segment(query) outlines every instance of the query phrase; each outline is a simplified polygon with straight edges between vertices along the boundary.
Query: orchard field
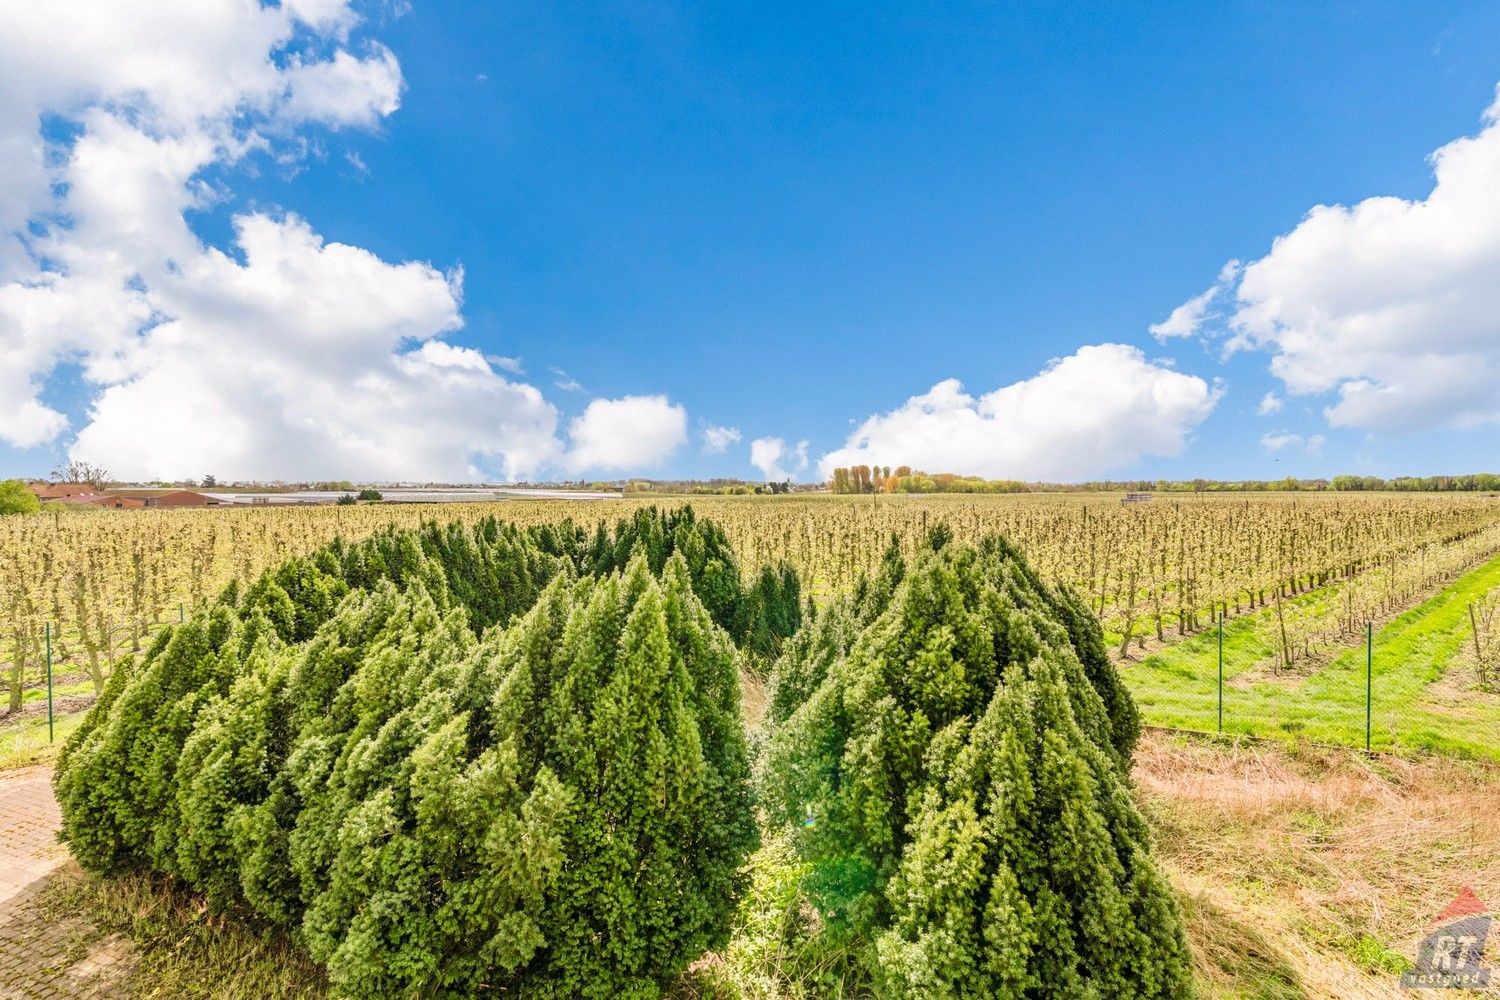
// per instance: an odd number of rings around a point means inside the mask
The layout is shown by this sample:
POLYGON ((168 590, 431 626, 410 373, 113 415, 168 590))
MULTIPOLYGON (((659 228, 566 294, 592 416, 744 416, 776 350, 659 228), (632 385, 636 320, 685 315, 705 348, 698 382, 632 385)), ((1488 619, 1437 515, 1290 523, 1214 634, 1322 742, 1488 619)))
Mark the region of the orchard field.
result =
MULTIPOLYGON (((1217 729, 1217 616, 1226 617, 1226 730, 1261 735, 1306 735, 1335 742, 1362 743, 1364 732, 1363 644, 1367 622, 1377 623, 1376 744, 1442 748, 1489 756, 1500 743, 1500 705, 1478 678, 1498 675, 1500 618, 1494 615, 1495 570, 1469 577, 1500 555, 1500 501, 1478 495, 1328 493, 1159 497, 1147 503, 1125 503, 1116 495, 694 497, 692 507, 719 524, 746 572, 783 561, 795 569, 815 601, 847 591, 858 576, 876 567, 891 537, 909 554, 939 521, 965 542, 996 532, 1016 542, 1043 576, 1070 584, 1098 616, 1150 723, 1197 729, 1217 729), (1387 635, 1396 618, 1446 593, 1441 628, 1413 647, 1409 627, 1387 635)), ((137 511, 69 511, 0 519, 0 669, 6 681, 5 705, 35 728, 44 693, 46 624, 51 623, 61 705, 86 705, 122 655, 141 650, 151 632, 212 596, 231 579, 250 579, 289 555, 308 552, 336 537, 360 539, 388 525, 412 527, 427 519, 472 523, 492 515, 524 525, 610 522, 644 505, 686 502, 660 498, 596 502, 551 500, 435 505, 137 511)))

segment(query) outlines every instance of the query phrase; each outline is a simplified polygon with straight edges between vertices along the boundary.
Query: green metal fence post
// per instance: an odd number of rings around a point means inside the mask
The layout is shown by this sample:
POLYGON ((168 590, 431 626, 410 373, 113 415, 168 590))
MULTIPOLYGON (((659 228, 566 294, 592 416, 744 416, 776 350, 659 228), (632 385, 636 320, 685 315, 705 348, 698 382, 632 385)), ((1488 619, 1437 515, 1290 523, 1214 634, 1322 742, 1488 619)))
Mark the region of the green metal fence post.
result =
POLYGON ((179 625, 184 621, 184 606, 180 602, 179 607, 179 625))
POLYGON ((48 721, 49 727, 49 743, 54 740, 53 690, 52 649, 50 621, 44 627, 46 650, 47 681, 48 721))
POLYGON ((1367 673, 1366 726, 1366 747, 1367 753, 1371 748, 1372 691, 1373 643, 1373 624, 1367 621, 1367 673))
POLYGON ((1217 695, 1218 707, 1218 732, 1223 733, 1223 671, 1224 667, 1223 654, 1223 645, 1224 617, 1222 611, 1219 616, 1218 627, 1218 691, 1217 695))

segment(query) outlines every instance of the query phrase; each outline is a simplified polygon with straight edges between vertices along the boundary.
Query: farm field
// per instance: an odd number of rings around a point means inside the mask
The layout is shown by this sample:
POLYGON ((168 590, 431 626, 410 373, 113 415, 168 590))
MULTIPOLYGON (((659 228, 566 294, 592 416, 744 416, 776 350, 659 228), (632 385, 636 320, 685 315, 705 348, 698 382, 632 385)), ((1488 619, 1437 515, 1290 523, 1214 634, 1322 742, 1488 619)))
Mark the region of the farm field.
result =
MULTIPOLYGON (((76 611, 54 635, 57 734, 71 749, 58 766, 66 836, 86 872, 67 866, 28 905, 34 920, 55 912, 134 942, 133 975, 204 995, 242 995, 245 981, 275 983, 277 996, 391 996, 422 980, 429 931, 397 922, 378 932, 360 914, 382 894, 491 892, 466 882, 487 864, 469 855, 492 820, 542 852, 607 842, 558 818, 556 802, 577 802, 594 756, 657 760, 667 783, 700 781, 633 719, 675 735, 673 715, 690 698, 719 796, 717 846, 696 877, 718 887, 755 840, 737 907, 694 916, 730 927, 679 945, 665 975, 648 965, 624 986, 658 982, 672 998, 871 996, 883 975, 920 982, 931 956, 921 902, 867 950, 843 947, 805 917, 829 911, 828 861, 862 849, 820 774, 829 740, 848 740, 839 781, 860 781, 861 809, 894 785, 900 743, 869 755, 864 736, 885 726, 890 698, 928 699, 914 718, 987 696, 981 659, 943 679, 898 678, 964 652, 938 632, 920 657, 870 617, 884 607, 921 633, 937 606, 959 632, 988 627, 1010 649, 1009 613, 1026 616, 1044 643, 1070 642, 1090 665, 1071 676, 1043 647, 1034 678, 1006 678, 1079 746, 1103 798, 1071 808, 1116 810, 1124 792, 1142 818, 1096 819, 1111 852, 1155 851, 1161 882, 1132 885, 1139 913, 1176 903, 1181 935, 1139 939, 1154 970, 1175 997, 1188 977, 1201 997, 1385 997, 1437 899, 1463 877, 1490 892, 1497 872, 1480 862, 1489 834, 1442 810, 1489 809, 1500 783, 1483 760, 1500 761, 1500 696, 1477 683, 1472 608, 1500 593, 1497 508, 1465 497, 1256 497, 1134 505, 1096 497, 693 499, 693 517, 671 504, 549 502, 341 510, 160 512, 9 519, 15 535, 47 547, 7 559, 28 596, 12 603, 14 670, 21 665, 19 709, 0 725, 0 769, 55 763, 32 638, 47 609, 76 611), (1324 544, 1256 577, 1228 567, 1204 540, 1258 521, 1324 544), (1147 727, 1214 730, 1219 616, 1225 616, 1225 741, 1149 731, 1131 756, 1134 723, 1107 675, 1116 671, 1147 727), (1422 818, 1426 841, 1404 840, 1405 855, 1431 878, 1419 890, 1361 837, 1422 818), (1367 757, 1326 746, 1363 744, 1363 620, 1375 621, 1374 749, 1399 755, 1367 757), (507 785, 509 746, 524 746, 579 785, 507 785), (745 751, 722 722, 731 700, 753 757, 762 832, 750 837, 745 751), (371 831, 370 821, 401 832, 393 843, 321 848, 315 830, 371 831), (677 650, 695 674, 639 672, 634 647, 677 650), (1013 611, 967 609, 965 578, 990 581, 1013 611), (441 888, 414 889, 405 859, 431 852, 417 869, 446 865, 441 888), (208 912, 257 913, 276 933, 249 937, 233 918, 198 922, 208 912), (1171 559, 1116 542, 1155 534, 1180 540, 1171 559), (826 671, 827 649, 841 647, 863 679, 826 671), (604 655, 598 682, 554 679, 604 655), (1378 558, 1358 558, 1337 537, 1377 542, 1378 558), (608 698, 571 702, 578 683, 607 685, 608 698), (435 812, 422 788, 450 788, 455 805, 435 812), (597 709, 623 713, 569 729, 562 720, 597 709), (579 654, 580 635, 598 630, 602 654, 579 654), (340 703, 320 673, 347 671, 340 703), (1065 600, 1042 583, 1050 574, 1072 585, 1065 600), (1025 543, 995 547, 997 524, 1025 543), (745 567, 729 585, 716 558, 745 567), (661 606, 661 636, 640 631, 661 606), (112 692, 89 714, 100 681, 112 692)), ((972 803, 935 782, 912 826, 942 854, 972 803)), ((958 714, 956 744, 936 732, 924 756, 1013 745, 979 730, 1019 718, 993 706, 983 724, 958 714)), ((601 984, 606 973, 587 949, 524 975, 601 984)), ((571 917, 518 895, 512 919, 554 941, 571 917)), ((672 804, 663 823, 690 829, 694 797, 648 799, 672 804)), ((483 928, 492 917, 470 910, 444 919, 483 928)), ((835 868, 839 893, 872 877, 835 868)), ((436 952, 474 951, 469 930, 436 952)), ((935 877, 907 864, 897 885, 935 877)), ((1041 756, 1029 781, 1057 781, 1041 756)), ((937 769, 984 766, 962 755, 937 769)))
MULTIPOLYGON (((1500 588, 1499 557, 1473 569, 1426 600, 1375 629, 1371 675, 1371 744, 1376 750, 1427 750, 1500 760, 1500 691, 1479 687, 1470 646, 1469 605, 1500 588)), ((1312 661, 1279 670, 1274 613, 1268 609, 1225 622, 1223 731, 1258 736, 1298 736, 1315 741, 1351 746, 1363 745, 1366 721, 1366 646, 1363 640, 1333 644, 1312 661)), ((1155 725, 1208 732, 1218 729, 1218 632, 1211 629, 1122 666, 1122 671, 1146 718, 1155 725)), ((1299 611, 1320 603, 1337 606, 1337 592, 1298 597, 1299 611)))
MULTIPOLYGON (((1352 652, 1370 619, 1384 624, 1500 554, 1500 502, 1478 496, 1358 493, 1167 496, 1146 504, 1122 504, 1116 495, 693 497, 690 506, 719 524, 747 573, 785 560, 802 576, 805 593, 820 600, 847 590, 858 576, 875 568, 892 537, 910 554, 931 526, 942 521, 962 541, 997 532, 1017 542, 1040 573, 1075 587, 1098 617, 1151 724, 1215 729, 1215 615, 1226 615, 1226 729, 1363 743, 1363 660, 1352 652)), ((52 625, 56 706, 63 715, 86 705, 120 657, 142 649, 151 632, 215 594, 232 579, 250 579, 289 554, 308 552, 337 536, 355 540, 387 527, 411 527, 431 518, 469 523, 494 515, 519 524, 603 523, 645 506, 681 506, 687 499, 631 499, 585 503, 551 500, 431 505, 46 513, 0 520, 0 665, 12 711, 0 725, 0 752, 45 711, 45 626, 52 625)), ((1377 745, 1464 747, 1482 754, 1496 723, 1492 697, 1465 691, 1461 671, 1446 668, 1464 658, 1465 602, 1495 590, 1492 572, 1470 578, 1449 613, 1439 662, 1419 659, 1430 651, 1377 639, 1377 745)))

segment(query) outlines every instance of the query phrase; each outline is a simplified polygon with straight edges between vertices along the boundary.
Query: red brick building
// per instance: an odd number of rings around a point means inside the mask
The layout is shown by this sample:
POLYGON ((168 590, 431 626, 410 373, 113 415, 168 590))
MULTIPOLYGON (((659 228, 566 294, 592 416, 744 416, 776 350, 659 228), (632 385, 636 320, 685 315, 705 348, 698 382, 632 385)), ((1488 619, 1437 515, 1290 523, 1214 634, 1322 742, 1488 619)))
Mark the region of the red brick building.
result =
POLYGON ((27 483, 27 488, 41 500, 47 501, 88 494, 98 494, 98 490, 90 484, 84 483, 54 483, 38 480, 27 483))
POLYGON ((222 502, 219 498, 187 490, 157 489, 134 490, 132 489, 108 490, 100 505, 124 509, 137 508, 173 508, 219 506, 222 502))
POLYGON ((55 504, 78 505, 86 505, 97 504, 112 499, 104 494, 86 492, 50 498, 45 502, 55 504))

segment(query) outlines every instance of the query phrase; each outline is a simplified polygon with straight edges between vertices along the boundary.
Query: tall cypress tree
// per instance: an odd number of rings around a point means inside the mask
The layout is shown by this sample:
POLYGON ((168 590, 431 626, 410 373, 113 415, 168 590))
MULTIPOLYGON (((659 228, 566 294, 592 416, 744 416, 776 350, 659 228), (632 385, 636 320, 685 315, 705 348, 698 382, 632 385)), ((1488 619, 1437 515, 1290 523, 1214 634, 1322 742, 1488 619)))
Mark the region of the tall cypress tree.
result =
POLYGON ((741 866, 755 842, 745 742, 738 716, 738 670, 735 649, 694 594, 686 561, 679 553, 665 563, 660 581, 652 575, 642 551, 621 576, 581 581, 568 596, 545 597, 508 638, 494 706, 495 739, 512 742, 557 777, 571 798, 563 852, 570 859, 559 875, 540 929, 546 942, 529 984, 544 995, 593 997, 652 996, 694 957, 726 940, 734 902, 742 888, 741 866))
POLYGON ((1190 995, 1190 965, 1175 901, 1151 859, 1148 832, 1129 795, 1128 760, 1138 731, 1133 708, 1103 654, 1098 627, 1070 595, 1046 584, 1001 540, 961 547, 939 533, 910 564, 897 567, 891 553, 880 576, 849 601, 831 608, 791 645, 776 669, 765 779, 766 804, 775 818, 795 830, 794 843, 812 867, 807 888, 824 912, 830 932, 861 940, 873 980, 883 995, 905 997, 1022 997, 1043 996, 1176 997, 1190 995))
POLYGON ((651 996, 705 950, 723 943, 756 836, 739 702, 739 653, 698 594, 715 564, 730 567, 727 594, 742 596, 736 569, 709 555, 723 537, 687 516, 668 522, 656 515, 622 536, 635 554, 621 572, 575 578, 570 562, 525 532, 487 520, 470 529, 424 526, 416 532, 387 532, 290 561, 164 632, 138 662, 126 661, 65 751, 56 779, 68 838, 82 863, 103 872, 145 867, 179 877, 219 909, 247 908, 295 935, 347 996, 470 996, 485 988, 540 996, 651 996))

